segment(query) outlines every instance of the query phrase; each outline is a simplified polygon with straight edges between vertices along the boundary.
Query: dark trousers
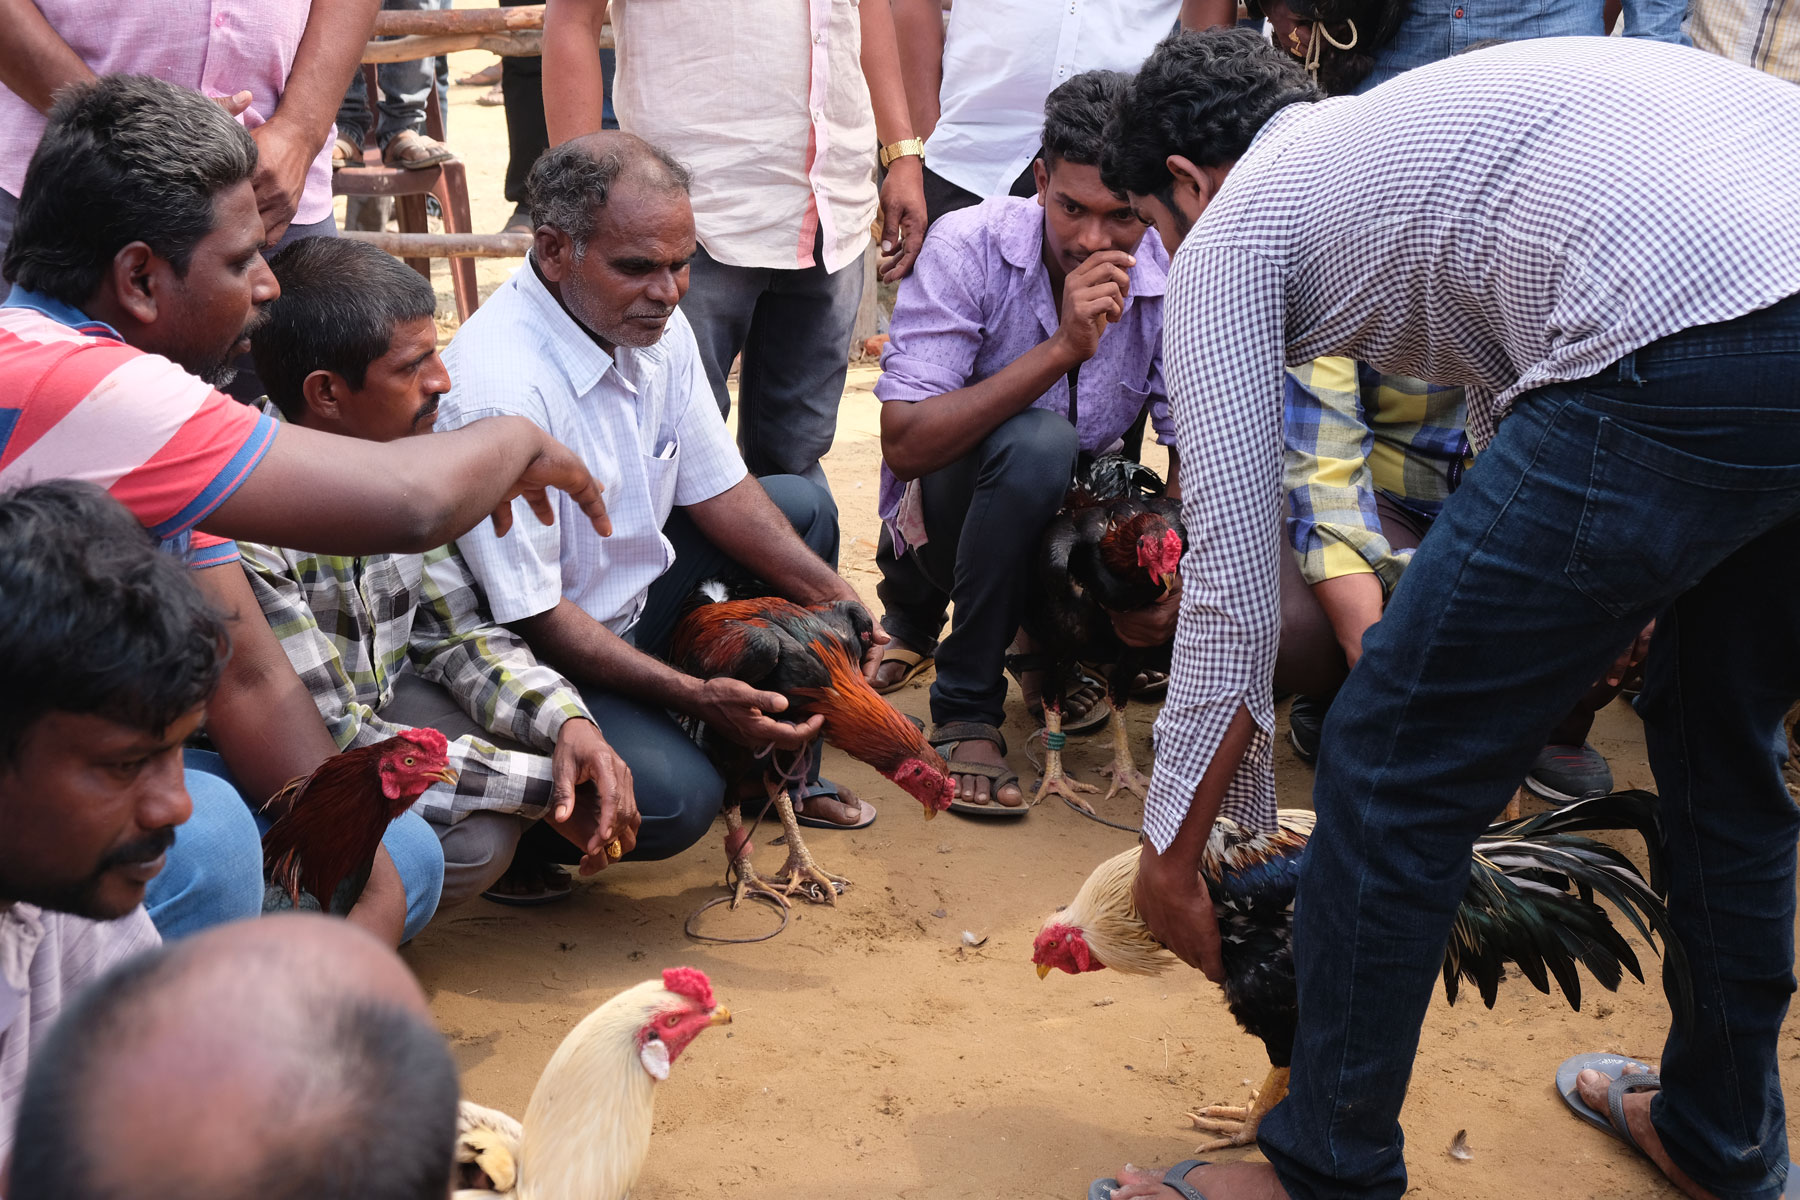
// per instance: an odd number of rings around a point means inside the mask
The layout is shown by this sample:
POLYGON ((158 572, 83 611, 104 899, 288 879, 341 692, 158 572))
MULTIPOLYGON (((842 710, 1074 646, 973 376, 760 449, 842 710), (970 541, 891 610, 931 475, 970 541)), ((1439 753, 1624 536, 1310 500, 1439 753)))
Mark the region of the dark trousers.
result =
MULTIPOLYGON (((1283 554, 1281 562, 1282 625, 1274 681, 1276 695, 1295 693, 1325 700, 1334 696, 1348 674, 1349 665, 1328 617, 1304 577, 1294 554, 1283 554)), ((1606 685, 1603 679, 1585 693, 1551 731, 1546 744, 1554 746, 1582 746, 1591 730, 1597 713, 1618 696, 1621 687, 1606 685)), ((1376 492, 1376 506, 1382 534, 1395 550, 1416 550, 1432 526, 1432 519, 1407 509, 1385 494, 1376 492)))
MULTIPOLYGON (((504 183, 504 198, 518 206, 526 203, 526 179, 536 160, 549 146, 542 91, 542 61, 540 57, 503 56, 501 74, 508 139, 509 158, 504 183)), ((601 128, 611 130, 619 129, 612 102, 616 58, 613 49, 602 49, 600 53, 605 94, 601 128)), ((532 4, 538 0, 500 0, 500 7, 517 7, 532 4)))
MULTIPOLYGON (((928 219, 928 226, 947 213, 980 204, 984 197, 949 181, 926 166, 923 172, 923 182, 928 219)), ((1011 196, 1032 197, 1038 193, 1033 168, 1029 164, 1008 189, 1011 196)))
POLYGON ((859 258, 833 273, 822 265, 822 239, 816 237, 812 267, 789 269, 745 268, 720 263, 701 248, 690 263, 690 286, 681 306, 693 329, 704 368, 722 414, 729 414, 731 402, 727 381, 733 362, 741 354, 738 405, 738 442, 750 472, 757 475, 800 475, 823 488, 827 484, 819 461, 832 444, 848 366, 849 347, 864 283, 864 265, 859 258))
POLYGON ((1674 1162, 1715 1195, 1762 1200, 1782 1193, 1788 1150, 1777 1051, 1794 980, 1795 852, 1800 816, 1782 784, 1783 716, 1800 691, 1800 296, 1733 321, 1684 331, 1637 351, 1600 375, 1524 395, 1419 550, 1325 722, 1314 799, 1319 820, 1299 878, 1294 933, 1300 1011, 1290 1094, 1261 1125, 1260 1144, 1293 1198, 1400 1197, 1407 1188, 1398 1118, 1453 915, 1467 883, 1472 843, 1521 778, 1556 722, 1652 617, 1660 615, 1639 706, 1661 801, 1671 918, 1691 961, 1695 1016, 1670 1030, 1651 1116, 1674 1162))
POLYGON ((1078 447, 1076 431, 1061 414, 1029 408, 1006 421, 965 458, 922 478, 924 521, 929 540, 897 557, 885 528, 877 554, 884 627, 897 640, 920 651, 936 653, 936 678, 930 692, 934 721, 976 720, 998 726, 1004 721, 1004 655, 1019 626, 1043 527, 1059 509, 1067 490, 1078 447), (955 605, 956 619, 950 635, 937 643, 945 618, 946 597, 955 605))

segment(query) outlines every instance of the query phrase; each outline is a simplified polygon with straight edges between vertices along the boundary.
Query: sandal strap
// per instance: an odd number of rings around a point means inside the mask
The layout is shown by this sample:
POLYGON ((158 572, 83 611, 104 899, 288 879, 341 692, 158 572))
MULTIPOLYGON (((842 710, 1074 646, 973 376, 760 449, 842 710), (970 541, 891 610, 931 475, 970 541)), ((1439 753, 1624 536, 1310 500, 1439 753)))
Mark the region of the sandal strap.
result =
POLYGON ((927 741, 933 748, 941 750, 944 745, 958 743, 971 740, 988 742, 996 747, 1003 756, 1008 752, 1007 743, 999 728, 993 725, 980 722, 963 720, 935 724, 927 741))
POLYGON ((1019 652, 1006 654, 1004 658, 1005 669, 1017 679, 1023 673, 1031 671, 1050 671, 1058 665, 1058 660, 1050 654, 1039 652, 1019 652))
POLYGON ((1661 1086, 1659 1074, 1655 1072, 1641 1072, 1629 1074, 1621 1074, 1612 1080, 1608 1088, 1608 1118, 1617 1134, 1629 1145, 1642 1151, 1630 1131, 1623 1106, 1625 1096, 1638 1091, 1659 1090, 1661 1086))
POLYGON ((1186 1200, 1206 1200, 1205 1196, 1195 1188, 1185 1182, 1185 1177, 1189 1171, 1200 1166, 1208 1165, 1207 1160, 1189 1159, 1176 1164, 1165 1173, 1163 1183, 1176 1191, 1186 1200))

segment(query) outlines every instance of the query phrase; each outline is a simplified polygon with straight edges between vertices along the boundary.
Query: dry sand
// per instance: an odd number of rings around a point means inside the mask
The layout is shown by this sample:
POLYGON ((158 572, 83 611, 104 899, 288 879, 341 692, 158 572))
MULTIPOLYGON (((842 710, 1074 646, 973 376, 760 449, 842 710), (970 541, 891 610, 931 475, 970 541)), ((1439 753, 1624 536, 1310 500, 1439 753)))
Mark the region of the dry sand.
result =
MULTIPOLYGON (((617 991, 679 963, 704 968, 737 1021, 698 1040, 660 1090, 656 1133, 639 1196, 995 1198, 1074 1197, 1125 1161, 1161 1165, 1188 1156, 1201 1137, 1185 1130, 1190 1106, 1238 1100, 1268 1066, 1260 1044, 1234 1027, 1217 989, 1183 968, 1165 978, 1034 976, 1028 950, 1041 917, 1069 898, 1092 865, 1132 843, 1132 836, 1085 820, 1054 799, 1017 822, 983 822, 946 815, 925 824, 916 804, 868 770, 828 750, 827 771, 877 803, 881 818, 864 831, 808 833, 821 863, 855 880, 835 908, 799 906, 786 933, 759 945, 702 945, 683 936, 683 920, 720 890, 725 860, 717 837, 664 864, 623 864, 578 885, 569 903, 521 911, 478 901, 443 913, 404 954, 430 992, 435 1016, 452 1041, 470 1098, 519 1114, 551 1050, 582 1015, 617 991), (988 939, 978 950, 962 944, 963 930, 988 939)), ((1655 1059, 1668 1022, 1660 989, 1628 980, 1616 996, 1590 985, 1580 1014, 1513 977, 1490 1012, 1468 998, 1452 1009, 1437 995, 1426 1021, 1405 1118, 1414 1193, 1437 1197, 1675 1195, 1641 1159, 1570 1117, 1551 1085, 1556 1065, 1576 1051, 1607 1049, 1655 1059), (1459 1162, 1446 1152, 1463 1129, 1473 1157, 1459 1162)), ((845 574, 873 604, 877 440, 872 368, 853 369, 827 471, 842 511, 845 574)), ((474 107, 474 89, 453 89, 451 143, 469 161, 478 229, 497 230, 510 208, 499 199, 506 149, 501 110, 474 107)), ((1650 785, 1637 718, 1618 704, 1602 714, 1595 736, 1623 787, 1650 785)), ((1311 774, 1281 742, 1276 755, 1282 804, 1307 806, 1311 774)), ((708 931, 743 936, 773 927, 767 908, 706 915, 708 931)), ((1079 739, 1067 758, 1080 777, 1096 782, 1106 741, 1079 739)), ((1027 784, 1036 776, 1020 748, 1032 730, 1015 693, 1007 733, 1027 784)), ((894 697, 902 711, 924 716, 928 676, 894 697)), ((1148 705, 1132 721, 1140 762, 1148 762, 1148 705)), ((1113 820, 1136 822, 1137 804, 1120 799, 1099 806, 1113 820)), ((764 828, 758 860, 773 870, 783 855, 764 828)), ((483 263, 484 291, 517 264, 483 263)), ((453 56, 457 75, 484 65, 486 55, 453 56)), ((1800 1058, 1800 1039, 1783 1039, 1783 1059, 1800 1058)))

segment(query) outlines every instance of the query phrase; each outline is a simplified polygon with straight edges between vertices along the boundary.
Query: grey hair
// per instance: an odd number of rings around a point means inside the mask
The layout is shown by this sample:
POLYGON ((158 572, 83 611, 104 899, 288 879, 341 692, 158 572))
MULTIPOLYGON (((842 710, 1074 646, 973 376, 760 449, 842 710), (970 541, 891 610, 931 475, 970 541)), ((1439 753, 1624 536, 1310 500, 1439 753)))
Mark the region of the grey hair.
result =
POLYGON ((609 133, 574 139, 547 150, 532 167, 527 180, 528 203, 534 228, 547 225, 567 234, 579 255, 593 234, 597 212, 607 205, 613 187, 622 177, 686 194, 691 191, 691 172, 664 149, 629 134, 609 133))
POLYGON ((196 245, 214 229, 214 197, 223 190, 251 178, 258 160, 253 138, 213 100, 151 76, 113 75, 60 91, 21 188, 14 234, 4 261, 4 277, 21 287, 79 307, 95 292, 119 249, 140 240, 184 275, 196 245))

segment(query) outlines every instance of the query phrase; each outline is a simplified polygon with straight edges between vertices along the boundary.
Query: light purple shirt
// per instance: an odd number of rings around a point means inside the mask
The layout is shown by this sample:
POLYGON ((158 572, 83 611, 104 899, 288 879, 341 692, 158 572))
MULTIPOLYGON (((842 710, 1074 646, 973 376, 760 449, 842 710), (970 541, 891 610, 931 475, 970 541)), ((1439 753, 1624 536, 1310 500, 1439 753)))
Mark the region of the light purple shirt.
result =
MULTIPOLYGON (((1044 211, 1035 199, 1001 196, 945 216, 933 225, 911 275, 900 285, 875 394, 882 401, 914 402, 953 391, 990 377, 1054 334, 1060 323, 1047 269, 1042 262, 1044 211)), ((1136 251, 1122 318, 1105 329, 1095 356, 1079 368, 1077 426, 1081 448, 1100 452, 1117 443, 1148 404, 1159 443, 1174 445, 1175 434, 1162 373, 1162 314, 1169 259, 1155 231, 1147 230, 1136 251)), ((879 512, 895 537, 897 550, 905 546, 895 522, 906 488, 883 463, 879 512)), ((1063 377, 1031 405, 1068 416, 1069 388, 1063 377)))
MULTIPOLYGON (((253 101, 238 120, 251 130, 267 121, 279 104, 310 15, 309 0, 48 0, 34 0, 47 22, 96 75, 121 73, 151 75, 215 98, 249 90, 253 101)), ((17 198, 30 160, 43 132, 47 119, 20 97, 0 85, 0 189, 17 198)), ((325 219, 331 212, 330 131, 309 169, 294 224, 308 224, 325 219)))

